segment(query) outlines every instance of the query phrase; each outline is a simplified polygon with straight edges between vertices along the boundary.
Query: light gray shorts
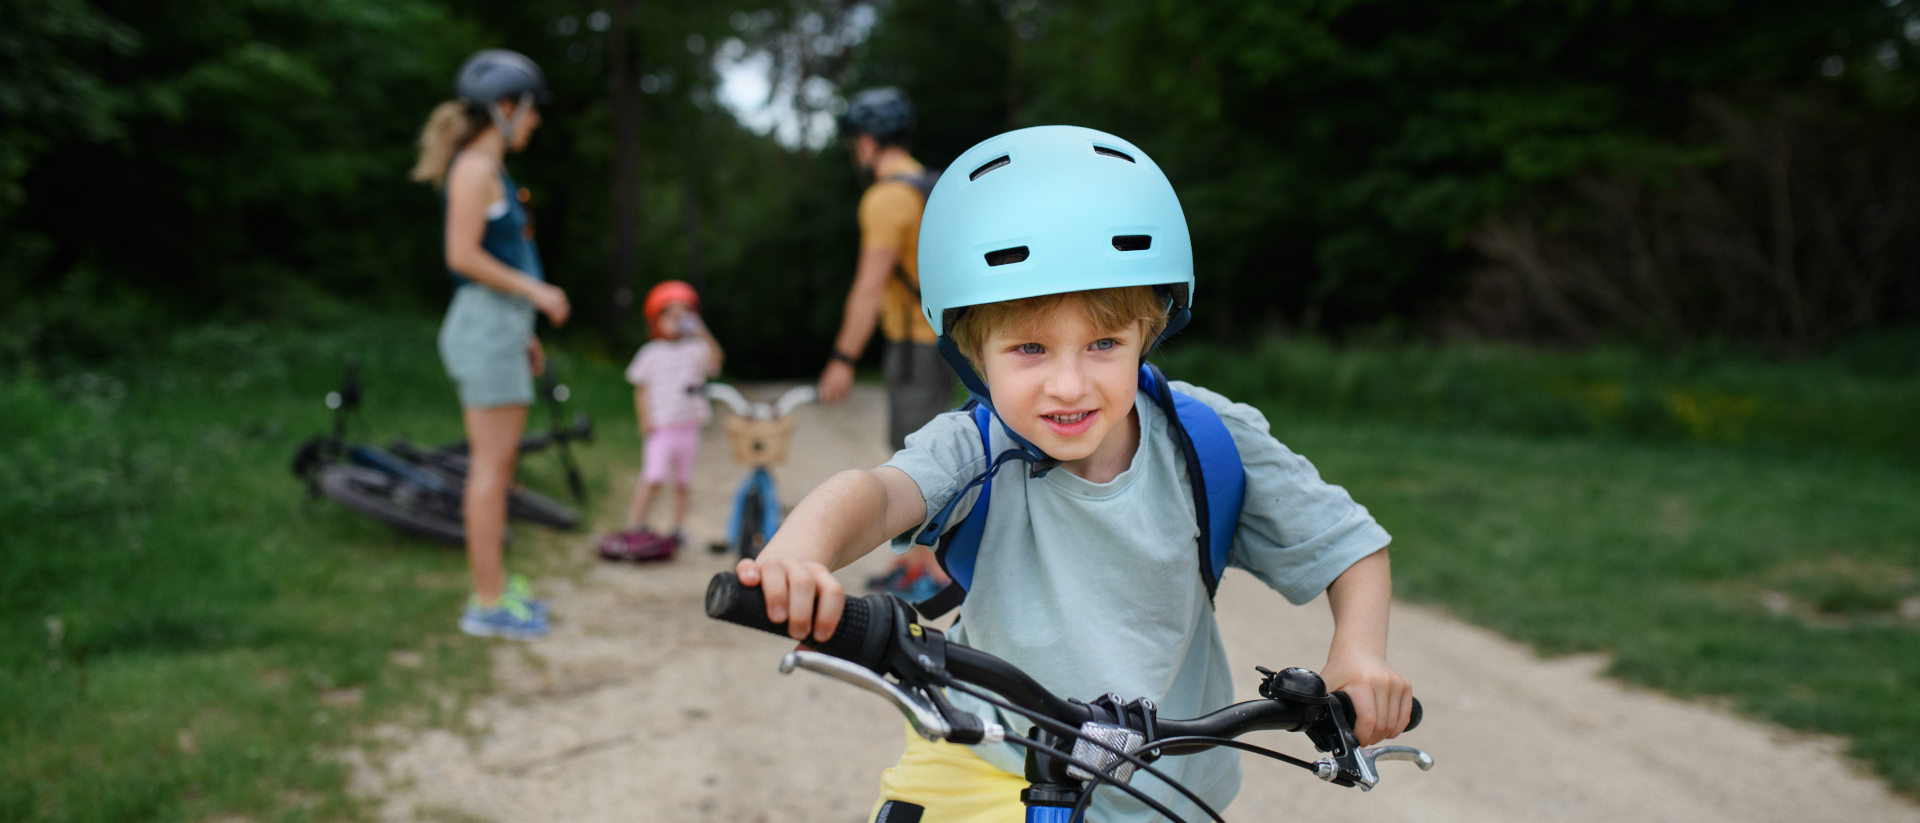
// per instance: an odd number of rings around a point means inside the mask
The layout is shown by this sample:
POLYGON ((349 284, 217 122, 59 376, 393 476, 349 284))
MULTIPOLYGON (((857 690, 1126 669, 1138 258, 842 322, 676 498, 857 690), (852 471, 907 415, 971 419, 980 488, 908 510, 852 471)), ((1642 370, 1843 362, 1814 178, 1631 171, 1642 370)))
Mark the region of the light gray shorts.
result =
POLYGON ((458 287, 438 333, 438 349, 448 374, 455 381, 463 408, 531 405, 534 395, 527 343, 534 330, 535 309, 527 298, 502 293, 481 285, 469 283, 458 287))
POLYGON ((934 345, 913 343, 909 341, 888 341, 883 351, 883 374, 886 382, 889 402, 889 443, 896 452, 903 448, 905 437, 919 429, 941 413, 954 409, 960 403, 955 398, 959 380, 934 345))

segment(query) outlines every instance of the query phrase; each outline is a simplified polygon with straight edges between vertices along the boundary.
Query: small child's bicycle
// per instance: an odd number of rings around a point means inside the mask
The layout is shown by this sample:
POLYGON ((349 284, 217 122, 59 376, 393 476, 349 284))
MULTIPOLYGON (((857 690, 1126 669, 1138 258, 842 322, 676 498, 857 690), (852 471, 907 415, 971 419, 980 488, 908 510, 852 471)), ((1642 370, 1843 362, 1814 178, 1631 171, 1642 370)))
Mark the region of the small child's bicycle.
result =
MULTIPOLYGON (((940 631, 921 625, 905 602, 885 593, 847 599, 837 631, 826 642, 788 653, 779 666, 784 674, 801 667, 876 693, 893 703, 921 737, 968 745, 1006 741, 1026 748, 1028 789, 1021 793, 1028 823, 1071 823, 1082 818, 1096 788, 1113 785, 1172 821, 1182 818, 1128 781, 1139 770, 1153 775, 1193 802, 1215 822, 1222 818, 1190 791, 1151 765, 1160 756, 1191 754, 1215 747, 1233 747, 1299 766, 1334 784, 1370 790, 1379 783, 1378 762, 1406 759, 1426 771, 1434 762, 1425 752, 1406 746, 1360 747, 1351 729, 1353 709, 1344 692, 1329 693, 1318 673, 1293 667, 1276 672, 1262 668, 1261 699, 1237 703, 1192 720, 1158 717, 1152 701, 1110 695, 1090 703, 1058 697, 1012 664, 980 651, 946 641, 940 631), (1317 761, 1303 760, 1234 739, 1261 730, 1302 731, 1325 756, 1317 761), (953 706, 944 694, 947 689, 971 695, 1036 724, 1027 737, 953 706)), ((761 589, 742 585, 732 572, 714 576, 705 595, 708 616, 786 637, 785 626, 769 622, 761 589)), ((1422 707, 1415 699, 1409 731, 1421 723, 1422 707)))
POLYGON ((750 403, 735 387, 722 383, 709 383, 705 389, 707 396, 726 405, 734 414, 724 424, 731 441, 735 461, 752 469, 737 489, 729 518, 726 542, 711 545, 715 553, 731 551, 744 558, 756 557, 782 520, 782 507, 770 469, 784 463, 795 422, 790 413, 797 407, 815 400, 818 394, 812 385, 790 388, 773 403, 750 403))

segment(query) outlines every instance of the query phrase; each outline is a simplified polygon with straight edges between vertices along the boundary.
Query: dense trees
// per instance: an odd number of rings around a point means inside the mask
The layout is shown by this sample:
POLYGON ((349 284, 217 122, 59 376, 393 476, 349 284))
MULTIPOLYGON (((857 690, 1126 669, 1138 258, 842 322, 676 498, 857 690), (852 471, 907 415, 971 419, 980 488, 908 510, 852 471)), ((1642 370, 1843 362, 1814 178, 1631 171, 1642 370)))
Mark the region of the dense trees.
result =
POLYGON ((1013 126, 1068 121, 1116 131, 1150 150, 1176 180, 1194 228, 1206 307, 1198 331, 1220 335, 1275 327, 1337 333, 1383 323, 1412 330, 1465 330, 1554 340, 1740 338, 1791 351, 1816 347, 1860 328, 1920 319, 1914 144, 1920 19, 1909 0, 1736 4, 1728 0, 1255 3, 1220 0, 616 0, 606 3, 537 1, 15 0, 0 42, 0 358, 105 354, 178 321, 237 316, 316 321, 328 303, 436 306, 443 294, 433 193, 404 179, 414 134, 464 54, 491 44, 524 50, 547 68, 559 98, 528 156, 513 161, 531 189, 549 271, 584 308, 579 330, 623 347, 635 338, 630 293, 668 275, 702 281, 738 365, 782 374, 813 366, 851 271, 856 180, 815 116, 832 110, 836 90, 886 82, 906 86, 923 109, 916 153, 937 166, 976 140, 1013 126), (719 101, 723 64, 767 69, 784 128, 742 126, 719 101))

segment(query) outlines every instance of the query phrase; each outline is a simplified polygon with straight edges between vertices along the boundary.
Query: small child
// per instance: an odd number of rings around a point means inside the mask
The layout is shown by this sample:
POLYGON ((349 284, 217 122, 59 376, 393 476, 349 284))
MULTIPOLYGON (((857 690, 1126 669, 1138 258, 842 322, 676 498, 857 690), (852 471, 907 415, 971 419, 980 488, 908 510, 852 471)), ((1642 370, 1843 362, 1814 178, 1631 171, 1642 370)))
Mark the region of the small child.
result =
MULTIPOLYGON (((928 198, 919 247, 923 307, 948 362, 993 417, 989 445, 967 411, 943 414, 913 434, 886 465, 836 474, 801 501, 759 557, 736 564, 741 583, 763 588, 770 621, 785 622, 794 639, 831 637, 842 614, 845 592, 833 573, 892 537, 948 514, 959 524, 989 485, 992 492, 959 621, 948 638, 1008 660, 1061 696, 1090 701, 1109 693, 1152 700, 1167 717, 1194 717, 1228 704, 1234 692, 1197 538, 1204 533, 1174 419, 1142 388, 1146 354, 1187 320, 1194 290, 1191 241, 1177 197, 1163 173, 1140 149, 1114 136, 1082 128, 1050 126, 1013 131, 977 145, 955 161, 928 198)), ((1356 710, 1355 734, 1364 746, 1398 735, 1411 715, 1411 685, 1386 662, 1390 538, 1363 506, 1276 440, 1258 410, 1175 380, 1164 386, 1216 414, 1239 457, 1245 492, 1226 559, 1299 604, 1326 592, 1336 625, 1322 674, 1330 690, 1346 690, 1356 710)), ((967 746, 927 742, 910 733, 906 752, 882 777, 876 819, 1020 820, 1023 752, 1008 742, 967 746)), ((1222 748, 1156 763, 1215 809, 1224 809, 1239 787, 1238 754, 1222 748)), ((1132 797, 1110 791, 1095 793, 1088 818, 1112 823, 1160 819, 1132 797)), ((1013 730, 1026 723, 966 695, 949 694, 953 704, 1013 730)), ((1134 783, 1188 820, 1203 815, 1157 780, 1134 783)))
POLYGON ((698 450, 700 431, 710 413, 704 385, 721 370, 724 352, 698 316, 699 300, 695 290, 684 281, 668 280, 650 289, 642 307, 653 339, 640 348, 626 370, 626 379, 635 386, 635 406, 644 449, 643 466, 624 530, 601 536, 596 547, 599 555, 609 560, 670 560, 684 540, 683 527, 689 504, 691 476, 698 450), (662 485, 671 480, 676 490, 671 531, 661 534, 647 528, 653 503, 662 485))

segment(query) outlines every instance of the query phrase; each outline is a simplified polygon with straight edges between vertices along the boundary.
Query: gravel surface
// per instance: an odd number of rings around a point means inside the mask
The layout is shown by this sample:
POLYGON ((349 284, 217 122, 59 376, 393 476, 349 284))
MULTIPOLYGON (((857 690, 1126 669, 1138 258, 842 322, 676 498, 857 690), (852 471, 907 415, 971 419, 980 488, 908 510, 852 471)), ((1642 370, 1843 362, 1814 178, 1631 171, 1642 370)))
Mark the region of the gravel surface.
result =
MULTIPOLYGON (((496 645, 497 691, 467 708, 464 729, 389 727, 370 730, 375 754, 352 753, 356 791, 376 801, 382 819, 397 821, 855 821, 868 813, 879 774, 901 750, 903 725, 891 707, 870 695, 804 672, 782 677, 775 668, 790 642, 705 619, 701 600, 709 576, 730 566, 729 558, 696 546, 668 564, 599 564, 574 579, 537 580, 557 614, 554 635, 533 645, 496 645)), ((1244 787, 1227 820, 1309 819, 1447 821, 1726 821, 1730 823, 1920 821, 1920 809, 1843 757, 1837 741, 1784 730, 1605 679, 1599 656, 1539 660, 1524 647, 1429 608, 1397 604, 1391 650, 1395 665, 1413 680, 1427 710, 1426 724, 1400 741, 1430 751, 1437 765, 1424 774, 1404 762, 1383 764, 1383 784, 1371 794, 1325 785, 1297 768, 1247 755, 1244 787)), ((1244 700, 1259 681, 1254 665, 1320 667, 1331 628, 1323 602, 1296 607, 1237 571, 1224 582, 1217 603, 1244 700)), ((775 473, 788 504, 836 470, 883 461, 883 399, 877 388, 863 387, 844 406, 801 408, 791 459, 775 473)), ((709 428, 696 481, 691 530, 702 539, 720 539, 733 488, 742 477, 716 426, 709 428)), ((1252 740, 1301 757, 1312 753, 1301 736, 1271 732, 1252 740)), ((841 573, 852 591, 887 561, 878 551, 841 573)), ((621 487, 597 504, 603 525, 621 516, 628 488, 621 487)))

